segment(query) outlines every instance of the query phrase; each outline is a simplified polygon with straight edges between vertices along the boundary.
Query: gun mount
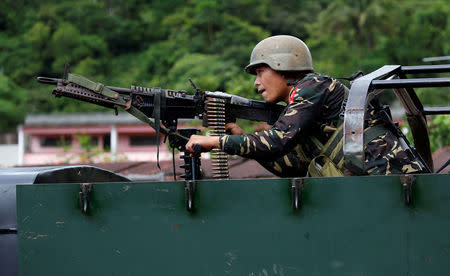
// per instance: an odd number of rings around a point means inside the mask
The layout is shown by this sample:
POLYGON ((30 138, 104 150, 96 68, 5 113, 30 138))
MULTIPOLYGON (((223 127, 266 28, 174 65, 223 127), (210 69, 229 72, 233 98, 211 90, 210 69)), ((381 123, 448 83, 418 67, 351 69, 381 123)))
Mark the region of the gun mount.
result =
POLYGON ((345 162, 348 167, 355 166, 363 167, 364 161, 364 151, 363 147, 364 135, 364 120, 367 106, 370 101, 380 94, 391 89, 392 89, 405 110, 407 119, 413 135, 414 143, 417 151, 431 172, 433 167, 426 117, 427 115, 450 114, 450 107, 425 108, 420 101, 413 88, 428 87, 446 87, 450 86, 450 77, 416 78, 408 79, 406 75, 414 75, 426 73, 450 73, 450 65, 442 65, 405 66, 395 65, 387 65, 367 75, 357 78, 353 83, 350 90, 344 116, 344 143, 343 147, 345 162))

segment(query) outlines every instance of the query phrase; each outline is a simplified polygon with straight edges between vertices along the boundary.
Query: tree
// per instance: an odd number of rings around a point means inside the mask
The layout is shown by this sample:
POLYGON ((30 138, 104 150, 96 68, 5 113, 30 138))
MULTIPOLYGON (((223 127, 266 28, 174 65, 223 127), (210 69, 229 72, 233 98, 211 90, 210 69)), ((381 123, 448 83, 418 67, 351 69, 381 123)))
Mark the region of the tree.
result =
POLYGON ((395 23, 396 17, 393 11, 400 7, 394 1, 380 0, 371 1, 365 0, 338 0, 331 3, 319 15, 317 21, 307 26, 310 37, 308 41, 313 51, 317 53, 316 58, 323 62, 326 69, 334 71, 340 74, 349 74, 359 69, 365 72, 371 71, 376 68, 385 63, 383 58, 385 55, 381 52, 377 52, 377 56, 383 57, 377 60, 373 60, 369 63, 363 62, 367 57, 378 48, 379 43, 383 41, 385 37, 395 33, 395 23))
POLYGON ((220 90, 224 91, 226 83, 232 79, 237 73, 239 69, 230 62, 222 61, 218 55, 194 54, 189 54, 184 56, 174 64, 174 65, 168 73, 168 82, 172 84, 175 89, 184 89, 189 88, 188 78, 191 78, 200 89, 212 91, 220 90))
POLYGON ((25 106, 26 92, 22 88, 18 87, 15 83, 2 73, 0 73, 0 106, 3 108, 0 108, 0 117, 2 118, 0 121, 0 131, 5 131, 14 129, 18 124, 22 123, 25 116, 25 106))

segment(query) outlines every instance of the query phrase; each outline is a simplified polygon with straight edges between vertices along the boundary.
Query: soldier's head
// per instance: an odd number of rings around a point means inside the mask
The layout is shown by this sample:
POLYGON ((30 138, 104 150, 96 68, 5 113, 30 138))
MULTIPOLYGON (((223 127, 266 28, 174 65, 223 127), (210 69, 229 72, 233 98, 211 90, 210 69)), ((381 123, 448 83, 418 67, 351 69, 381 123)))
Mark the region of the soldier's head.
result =
POLYGON ((289 93, 291 88, 286 84, 287 80, 291 80, 300 79, 309 72, 313 72, 312 58, 308 48, 304 42, 296 37, 285 35, 280 35, 267 38, 258 43, 254 48, 251 54, 250 63, 245 68, 247 73, 257 75, 254 84, 267 102, 274 102, 283 101, 287 102, 289 93))

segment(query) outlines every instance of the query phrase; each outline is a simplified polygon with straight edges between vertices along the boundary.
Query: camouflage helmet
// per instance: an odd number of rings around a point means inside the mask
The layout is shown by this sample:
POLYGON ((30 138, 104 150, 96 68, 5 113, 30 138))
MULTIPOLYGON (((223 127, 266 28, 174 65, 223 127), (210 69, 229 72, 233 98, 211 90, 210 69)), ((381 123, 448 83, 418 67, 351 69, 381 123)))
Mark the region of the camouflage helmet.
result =
POLYGON ((245 71, 250 74, 256 74, 255 69, 258 65, 265 64, 274 70, 279 71, 313 71, 312 57, 306 44, 301 40, 295 37, 287 35, 278 35, 276 36, 269 37, 259 42, 254 48, 251 54, 249 65, 245 66, 245 71))

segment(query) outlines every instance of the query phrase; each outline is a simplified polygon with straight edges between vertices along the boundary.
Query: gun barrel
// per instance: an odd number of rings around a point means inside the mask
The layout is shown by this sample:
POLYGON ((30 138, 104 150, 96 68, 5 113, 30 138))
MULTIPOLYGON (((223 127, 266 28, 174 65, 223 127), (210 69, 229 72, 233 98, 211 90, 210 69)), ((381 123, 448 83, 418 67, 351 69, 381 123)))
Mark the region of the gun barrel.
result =
POLYGON ((127 88, 116 87, 110 86, 105 86, 105 87, 110 89, 121 94, 127 94, 127 95, 131 94, 131 89, 127 88))

